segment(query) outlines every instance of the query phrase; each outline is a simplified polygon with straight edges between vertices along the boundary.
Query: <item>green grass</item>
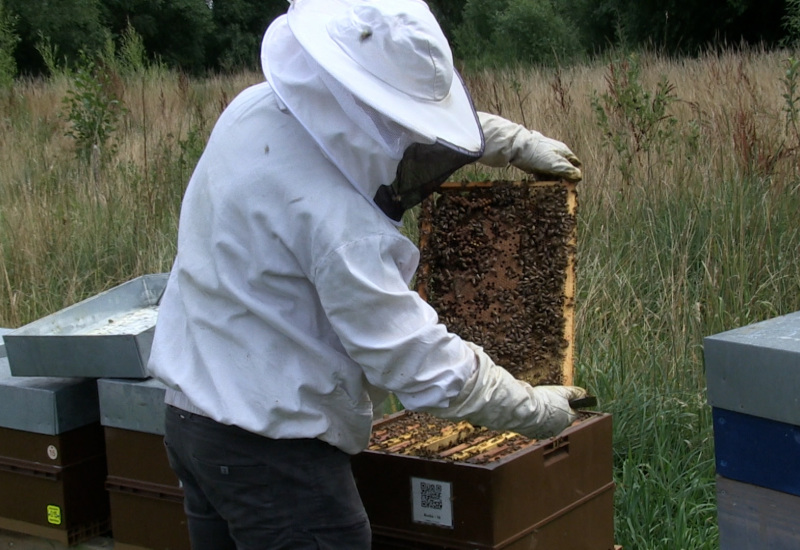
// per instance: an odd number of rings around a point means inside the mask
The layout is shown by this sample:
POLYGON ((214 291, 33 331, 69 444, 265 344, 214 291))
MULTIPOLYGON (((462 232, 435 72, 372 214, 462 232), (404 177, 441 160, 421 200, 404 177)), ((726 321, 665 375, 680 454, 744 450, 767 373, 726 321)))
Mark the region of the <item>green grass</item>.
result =
POLYGON ((777 191, 770 180, 753 177, 709 187, 692 186, 667 192, 652 187, 632 190, 629 199, 610 206, 583 200, 580 232, 578 344, 578 380, 599 394, 602 409, 613 414, 618 542, 639 549, 693 549, 717 547, 715 507, 713 437, 710 410, 706 403, 702 342, 705 336, 800 309, 800 268, 796 254, 800 247, 797 217, 800 207, 798 188, 777 191))

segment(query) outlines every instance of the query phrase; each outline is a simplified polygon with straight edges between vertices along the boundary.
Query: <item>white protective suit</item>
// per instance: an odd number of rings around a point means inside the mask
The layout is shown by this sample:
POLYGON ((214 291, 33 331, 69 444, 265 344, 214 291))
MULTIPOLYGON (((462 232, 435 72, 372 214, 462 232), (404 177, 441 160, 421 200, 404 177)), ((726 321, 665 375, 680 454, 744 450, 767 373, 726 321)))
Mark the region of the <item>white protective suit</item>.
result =
POLYGON ((278 99, 267 82, 241 92, 220 117, 186 191, 180 221, 178 252, 162 302, 149 364, 150 374, 168 384, 167 403, 272 438, 319 438, 351 454, 363 450, 370 436, 373 400, 381 400, 389 389, 408 409, 429 411, 444 417, 467 419, 490 428, 515 430, 528 435, 553 435, 573 420, 566 400, 582 395, 578 388, 531 388, 492 363, 479 348, 448 332, 432 309, 407 286, 418 264, 418 249, 322 154, 315 142, 278 99))
MULTIPOLYGON (((579 387, 530 387, 494 364, 482 349, 448 332, 430 306, 408 287, 418 263, 418 250, 372 200, 379 188, 391 184, 405 149, 412 143, 432 143, 433 139, 409 133, 376 115, 358 119, 341 109, 339 90, 298 46, 282 21, 272 25, 264 41, 274 48, 267 82, 244 90, 221 115, 189 183, 182 206, 178 238, 178 252, 162 301, 148 368, 151 374, 168 385, 166 403, 270 438, 318 438, 352 454, 364 449, 369 440, 374 404, 392 390, 406 408, 536 437, 556 434, 576 418, 567 401, 585 394, 579 387)), ((483 162, 494 165, 512 163, 524 169, 581 178, 566 146, 496 116, 479 114, 486 140, 483 162)))

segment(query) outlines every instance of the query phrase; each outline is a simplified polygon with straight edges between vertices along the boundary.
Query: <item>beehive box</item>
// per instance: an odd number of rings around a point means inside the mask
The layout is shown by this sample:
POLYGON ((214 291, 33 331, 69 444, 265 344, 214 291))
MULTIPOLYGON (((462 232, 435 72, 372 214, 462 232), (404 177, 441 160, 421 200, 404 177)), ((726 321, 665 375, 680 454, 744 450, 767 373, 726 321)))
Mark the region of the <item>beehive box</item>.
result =
POLYGON ((94 380, 78 378, 40 377, 16 377, 11 375, 7 358, 0 358, 0 427, 46 435, 58 435, 86 425, 99 422, 98 396, 94 380))
POLYGON ((572 384, 573 376, 577 193, 575 185, 563 182, 514 182, 446 183, 439 194, 426 200, 420 212, 420 267, 417 277, 418 292, 439 314, 441 322, 453 332, 482 346, 492 358, 515 376, 532 384, 572 384))
POLYGON ((7 359, 0 357, 0 528, 54 540, 68 546, 99 535, 109 530, 109 505, 104 486, 106 468, 103 435, 97 408, 97 394, 94 380, 11 377, 7 359))
POLYGON ((97 384, 99 394, 101 423, 104 427, 108 474, 105 485, 110 497, 112 527, 116 550, 189 550, 190 546, 186 519, 183 509, 183 491, 176 475, 169 465, 163 442, 165 406, 164 402, 165 386, 157 380, 98 379, 97 384))
POLYGON ((3 358, 7 356, 3 335, 8 333, 12 331, 12 329, 6 328, 0 328, 0 358, 3 358))
POLYGON ((800 547, 796 518, 800 510, 800 474, 796 465, 800 462, 800 311, 710 336, 703 340, 709 403, 712 407, 717 477, 717 499, 720 546, 723 550, 743 548, 771 548, 788 550, 800 547))
POLYGON ((716 482, 720 544, 722 550, 750 549, 793 550, 800 548, 800 497, 754 485, 736 481, 717 475, 716 482))
POLYGON ((182 505, 183 499, 182 491, 169 490, 166 486, 157 488, 147 484, 139 484, 131 480, 125 480, 122 484, 113 478, 109 478, 108 488, 111 499, 112 510, 114 550, 191 550, 185 516, 182 505))
POLYGON ((751 415, 779 422, 800 426, 800 311, 706 337, 703 341, 709 404, 713 407, 751 415))
POLYGON ((800 461, 800 311, 708 337, 704 339, 704 349, 709 403, 713 408, 716 464, 718 473, 727 478, 793 494, 800 495, 800 475, 796 466, 800 461))
POLYGON ((154 274, 139 277, 14 330, 3 336, 12 374, 16 376, 147 378, 146 365, 149 356, 157 315, 157 305, 167 282, 168 274, 154 274))
POLYGON ((800 426, 767 419, 760 417, 713 407, 712 411, 715 439, 716 472, 724 477, 791 494, 800 497, 800 426))
POLYGON ((440 433, 451 424, 418 413, 401 412, 375 423, 371 448, 353 458, 353 471, 378 543, 374 548, 409 548, 489 549, 556 548, 560 550, 609 550, 613 548, 613 484, 611 441, 611 416, 600 413, 585 413, 582 419, 555 438, 533 441, 508 433, 478 431, 477 437, 441 441, 451 433, 440 433), (412 444, 398 450, 384 437, 388 430, 394 437, 408 435, 412 444), (425 445, 425 450, 412 448, 415 443, 425 445), (490 438, 481 440, 481 434, 490 438))

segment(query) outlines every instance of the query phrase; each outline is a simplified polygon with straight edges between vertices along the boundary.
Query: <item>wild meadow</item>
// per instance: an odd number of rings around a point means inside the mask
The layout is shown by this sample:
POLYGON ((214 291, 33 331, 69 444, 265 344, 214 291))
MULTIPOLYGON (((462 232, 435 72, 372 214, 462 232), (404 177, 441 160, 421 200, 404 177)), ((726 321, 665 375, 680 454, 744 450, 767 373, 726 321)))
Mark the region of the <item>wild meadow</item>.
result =
MULTIPOLYGON (((712 51, 698 58, 677 60, 650 53, 617 52, 594 62, 561 69, 484 71, 464 74, 478 109, 493 112, 566 142, 583 161, 585 178, 580 185, 576 335, 576 380, 601 399, 598 409, 614 415, 615 525, 617 543, 628 549, 718 549, 715 497, 713 432, 705 392, 703 337, 800 309, 800 93, 794 52, 712 51)), ((156 67, 128 71, 106 64, 93 71, 61 72, 45 80, 22 80, 0 92, 0 327, 17 327, 142 274, 168 271, 173 256, 181 195, 217 115, 241 89, 262 79, 258 72, 196 79, 156 67)), ((476 166, 464 169, 456 178, 517 179, 522 174, 476 166)), ((414 233, 412 217, 405 230, 414 233)))

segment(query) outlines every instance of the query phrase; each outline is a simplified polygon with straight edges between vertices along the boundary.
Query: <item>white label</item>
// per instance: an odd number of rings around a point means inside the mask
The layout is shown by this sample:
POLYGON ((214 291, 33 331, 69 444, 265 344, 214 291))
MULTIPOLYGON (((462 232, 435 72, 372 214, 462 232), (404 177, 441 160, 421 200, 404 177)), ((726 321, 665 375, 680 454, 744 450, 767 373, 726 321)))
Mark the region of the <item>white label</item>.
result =
POLYGON ((452 528, 453 522, 451 491, 451 483, 440 481, 411 477, 412 491, 413 522, 429 524, 452 528))
POLYGON ((53 445, 49 445, 47 448, 47 454, 49 458, 53 460, 57 459, 58 455, 58 451, 56 447, 53 445))

